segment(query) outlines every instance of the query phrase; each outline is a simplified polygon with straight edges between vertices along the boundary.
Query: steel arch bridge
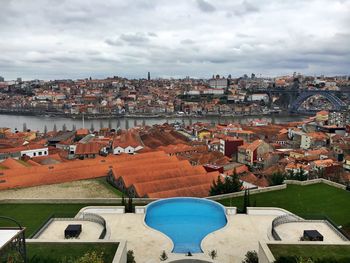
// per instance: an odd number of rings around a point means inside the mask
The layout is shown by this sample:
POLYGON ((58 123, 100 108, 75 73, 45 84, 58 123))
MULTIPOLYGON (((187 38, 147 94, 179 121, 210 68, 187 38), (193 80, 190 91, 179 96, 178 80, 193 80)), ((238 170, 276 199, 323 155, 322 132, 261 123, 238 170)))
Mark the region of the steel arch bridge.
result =
POLYGON ((344 109, 346 106, 346 104, 333 93, 329 91, 317 90, 308 90, 310 91, 305 91, 301 92, 297 98, 291 103, 289 108, 290 112, 297 112, 302 103, 308 99, 309 98, 316 95, 320 95, 327 99, 332 105, 334 109, 334 110, 338 111, 344 109))

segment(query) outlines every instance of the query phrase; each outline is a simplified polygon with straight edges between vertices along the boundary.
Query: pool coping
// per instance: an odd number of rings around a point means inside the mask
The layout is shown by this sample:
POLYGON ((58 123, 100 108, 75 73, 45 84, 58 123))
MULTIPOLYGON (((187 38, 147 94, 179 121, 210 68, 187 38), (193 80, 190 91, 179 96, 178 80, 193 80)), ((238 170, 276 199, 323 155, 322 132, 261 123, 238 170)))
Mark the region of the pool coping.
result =
POLYGON ((210 202, 222 208, 226 219, 226 224, 222 227, 221 228, 209 233, 205 236, 202 239, 200 243, 200 248, 202 252, 192 254, 206 254, 203 250, 202 245, 203 241, 205 240, 207 236, 218 231, 222 230, 228 226, 228 219, 226 211, 226 207, 220 203, 213 200, 203 198, 195 197, 173 197, 169 198, 165 198, 154 201, 144 206, 144 211, 143 224, 149 229, 151 229, 160 233, 164 236, 170 241, 172 245, 172 249, 170 252, 174 254, 184 254, 182 253, 173 252, 175 246, 174 243, 171 238, 164 233, 147 225, 146 221, 145 221, 147 213, 148 206, 154 205, 155 203, 164 201, 168 200, 181 199, 194 199, 206 202, 210 202))

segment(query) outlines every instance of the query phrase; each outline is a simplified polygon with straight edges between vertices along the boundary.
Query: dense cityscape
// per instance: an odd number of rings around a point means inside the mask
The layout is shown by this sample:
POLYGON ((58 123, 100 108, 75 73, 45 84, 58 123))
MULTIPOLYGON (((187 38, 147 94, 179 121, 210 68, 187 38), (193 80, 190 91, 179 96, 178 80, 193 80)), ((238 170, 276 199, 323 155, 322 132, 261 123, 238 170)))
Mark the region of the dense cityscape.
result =
MULTIPOLYGON (((45 114, 79 118, 84 114, 89 118, 111 118, 115 116, 128 116, 151 117, 182 115, 191 116, 212 116, 257 115, 292 111, 306 113, 313 112, 323 109, 339 109, 324 97, 324 93, 331 94, 344 101, 344 105, 349 101, 350 81, 348 76, 340 76, 328 77, 322 76, 314 77, 295 73, 291 75, 271 78, 257 77, 254 73, 237 78, 214 75, 209 80, 188 78, 182 79, 152 79, 149 71, 146 79, 128 79, 120 77, 113 77, 105 79, 91 79, 43 81, 39 80, 23 81, 19 78, 13 81, 6 81, 1 76, 0 81, 0 111, 4 113, 34 114, 41 115, 45 114), (292 108, 291 100, 295 100, 299 95, 309 91, 314 92, 311 98, 307 98, 296 108, 292 108)), ((347 110, 347 106, 341 109, 347 110)))

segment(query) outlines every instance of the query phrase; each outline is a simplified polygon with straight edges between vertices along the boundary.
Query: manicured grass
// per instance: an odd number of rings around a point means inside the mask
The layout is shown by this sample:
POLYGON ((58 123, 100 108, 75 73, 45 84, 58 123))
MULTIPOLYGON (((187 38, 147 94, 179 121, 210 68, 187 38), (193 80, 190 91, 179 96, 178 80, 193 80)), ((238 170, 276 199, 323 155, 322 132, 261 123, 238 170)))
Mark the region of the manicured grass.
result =
MULTIPOLYGON (((350 192, 321 183, 306 186, 288 185, 286 189, 251 195, 250 196, 250 206, 267 207, 278 207, 283 208, 296 214, 302 216, 326 216, 339 225, 346 226, 350 226, 350 192)), ((236 206, 241 209, 243 205, 243 197, 236 197, 218 201, 227 206, 236 206)))
MULTIPOLYGON (((74 217, 78 213, 81 208, 92 205, 97 205, 95 204, 0 204, 0 216, 5 216, 13 218, 19 222, 22 226, 26 227, 26 236, 28 237, 38 229, 50 216, 54 214, 60 217, 74 217)), ((0 220, 0 226, 10 226, 8 221, 0 220)), ((96 204, 99 205, 105 205, 103 204, 96 204)))
POLYGON ((276 259, 282 256, 287 256, 298 257, 318 259, 326 258, 330 258, 336 260, 343 259, 348 259, 349 261, 343 261, 346 262, 350 262, 350 249, 350 245, 343 246, 337 245, 277 245, 269 245, 270 250, 276 259))
POLYGON ((57 263, 64 262, 71 262, 83 256, 85 253, 94 251, 98 254, 103 253, 104 262, 108 263, 112 262, 114 256, 118 247, 118 244, 114 244, 104 243, 100 244, 96 243, 74 244, 49 243, 43 244, 44 243, 39 244, 27 243, 27 254, 29 262, 36 262, 34 263, 43 262, 57 263))

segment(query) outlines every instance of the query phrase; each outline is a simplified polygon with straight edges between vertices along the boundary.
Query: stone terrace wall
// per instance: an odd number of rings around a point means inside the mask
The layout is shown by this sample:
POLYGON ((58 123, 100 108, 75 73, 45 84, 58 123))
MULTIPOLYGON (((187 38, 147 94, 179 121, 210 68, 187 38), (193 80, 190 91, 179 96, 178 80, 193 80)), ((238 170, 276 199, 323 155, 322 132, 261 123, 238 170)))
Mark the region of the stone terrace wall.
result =
POLYGON ((346 186, 341 184, 330 181, 322 178, 317 178, 319 179, 305 180, 307 181, 289 180, 285 180, 284 183, 289 184, 300 185, 305 186, 303 185, 308 185, 320 183, 324 183, 331 186, 345 190, 346 188, 346 186))
MULTIPOLYGON (((285 189, 287 188, 287 185, 285 184, 282 185, 272 186, 264 188, 254 189, 252 189, 248 192, 251 194, 255 194, 260 193, 273 191, 285 189)), ((244 196, 245 192, 244 191, 240 191, 240 192, 231 193, 227 194, 213 196, 207 197, 207 199, 214 200, 220 200, 228 198, 238 197, 240 196, 244 196)))

